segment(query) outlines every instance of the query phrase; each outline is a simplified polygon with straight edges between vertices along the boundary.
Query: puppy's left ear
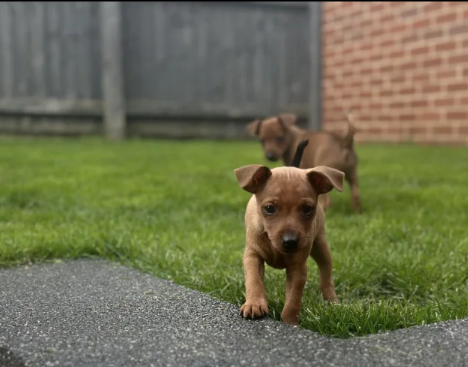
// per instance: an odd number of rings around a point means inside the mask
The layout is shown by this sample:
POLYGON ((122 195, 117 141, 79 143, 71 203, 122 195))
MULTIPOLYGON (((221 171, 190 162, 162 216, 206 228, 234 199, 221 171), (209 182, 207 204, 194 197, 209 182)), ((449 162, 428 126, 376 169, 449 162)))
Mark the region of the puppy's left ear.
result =
POLYGON ((297 116, 295 114, 291 113, 283 113, 278 115, 278 118, 280 122, 287 126, 290 126, 296 124, 297 120, 297 116))
POLYGON ((307 176, 309 181, 319 195, 330 192, 334 188, 338 191, 342 193, 345 174, 343 172, 333 168, 325 166, 318 166, 314 168, 307 171, 307 176))
POLYGON ((272 174, 271 170, 265 166, 253 164, 241 167, 234 170, 240 187, 246 191, 253 194, 259 191, 265 182, 269 179, 272 174))
POLYGON ((258 136, 260 131, 260 125, 262 121, 261 119, 257 119, 247 124, 246 129, 247 132, 252 136, 258 136))

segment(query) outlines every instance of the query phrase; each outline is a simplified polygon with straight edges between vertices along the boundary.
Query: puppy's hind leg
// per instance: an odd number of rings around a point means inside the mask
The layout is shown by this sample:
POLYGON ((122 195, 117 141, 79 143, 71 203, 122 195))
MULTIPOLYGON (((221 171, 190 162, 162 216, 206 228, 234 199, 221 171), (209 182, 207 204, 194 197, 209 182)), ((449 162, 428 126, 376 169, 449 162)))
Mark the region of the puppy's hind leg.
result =
POLYGON ((357 167, 353 167, 345 176, 345 178, 349 185, 351 190, 351 197, 353 209, 355 213, 362 213, 360 198, 359 182, 357 172, 357 167))
POLYGON ((317 237, 314 242, 311 252, 311 256, 317 264, 319 269, 319 287, 322 293, 323 298, 328 301, 333 302, 338 302, 332 277, 332 259, 325 233, 321 232, 317 237))

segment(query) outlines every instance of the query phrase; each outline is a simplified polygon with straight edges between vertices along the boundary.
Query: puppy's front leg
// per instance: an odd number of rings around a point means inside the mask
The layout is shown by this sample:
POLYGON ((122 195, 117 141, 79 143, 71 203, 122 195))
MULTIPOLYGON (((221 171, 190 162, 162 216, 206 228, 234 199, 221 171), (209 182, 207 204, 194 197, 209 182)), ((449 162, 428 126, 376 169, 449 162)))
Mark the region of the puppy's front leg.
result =
POLYGON ((256 318, 266 316, 268 313, 268 309, 264 284, 263 280, 264 278, 264 260, 253 251, 247 248, 244 253, 244 257, 243 261, 246 292, 246 301, 241 308, 241 315, 245 318, 256 318))
POLYGON ((305 262, 302 264, 295 264, 286 268, 287 277, 286 282, 286 302, 281 315, 282 320, 287 323, 292 325, 296 325, 298 324, 303 294, 304 289, 307 277, 307 263, 305 262))

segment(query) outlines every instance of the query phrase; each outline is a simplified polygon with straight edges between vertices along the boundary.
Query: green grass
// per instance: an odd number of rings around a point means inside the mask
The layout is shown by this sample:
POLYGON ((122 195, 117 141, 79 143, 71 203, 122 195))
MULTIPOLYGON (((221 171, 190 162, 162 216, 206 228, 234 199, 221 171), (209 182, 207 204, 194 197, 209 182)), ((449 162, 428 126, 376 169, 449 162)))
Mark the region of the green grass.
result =
MULTIPOLYGON (((88 256, 104 257, 202 291, 240 306, 244 300, 242 257, 244 245, 244 210, 250 195, 238 188, 233 169, 246 164, 265 163, 257 142, 202 142, 134 141, 115 143, 94 139, 25 139, 3 138, 0 142, 0 266, 10 266, 23 263, 88 256)), ((302 327, 335 337, 351 337, 468 316, 468 150, 464 148, 359 145, 361 191, 364 215, 352 215, 348 186, 343 193, 332 192, 333 206, 327 214, 327 231, 334 261, 334 280, 341 303, 332 307, 322 302, 317 286, 317 267, 311 259, 301 318, 302 327)), ((284 302, 285 272, 266 267, 266 284, 271 316, 278 319, 284 302)))

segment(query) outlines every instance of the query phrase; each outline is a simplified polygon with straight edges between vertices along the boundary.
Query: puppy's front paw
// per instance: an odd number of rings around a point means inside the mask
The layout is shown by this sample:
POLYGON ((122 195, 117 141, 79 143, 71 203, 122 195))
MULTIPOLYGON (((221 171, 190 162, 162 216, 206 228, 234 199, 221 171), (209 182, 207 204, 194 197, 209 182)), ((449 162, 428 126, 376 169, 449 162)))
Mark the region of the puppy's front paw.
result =
POLYGON ((281 315, 281 319, 286 323, 290 325, 297 326, 299 322, 299 318, 300 310, 287 308, 285 307, 282 312, 281 315))
POLYGON ((245 318, 250 318, 252 319, 264 317, 268 314, 268 308, 266 300, 252 300, 254 301, 247 300, 241 308, 241 315, 245 318))
POLYGON ((322 289, 322 291, 323 299, 331 303, 338 303, 338 298, 335 292, 335 291, 334 287, 329 287, 322 289))

